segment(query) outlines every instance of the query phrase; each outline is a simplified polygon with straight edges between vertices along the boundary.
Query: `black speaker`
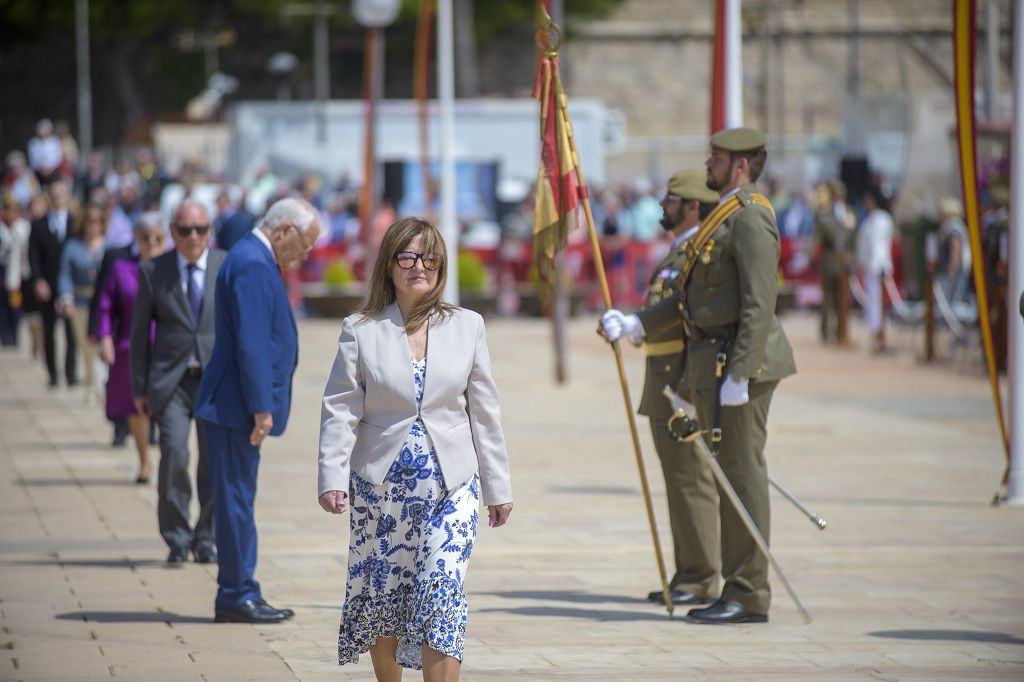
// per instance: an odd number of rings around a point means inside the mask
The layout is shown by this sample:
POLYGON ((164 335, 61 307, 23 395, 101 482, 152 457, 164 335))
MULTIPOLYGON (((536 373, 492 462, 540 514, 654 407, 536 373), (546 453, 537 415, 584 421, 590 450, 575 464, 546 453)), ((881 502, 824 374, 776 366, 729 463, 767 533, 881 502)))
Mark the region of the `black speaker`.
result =
POLYGON ((847 190, 847 204, 856 205, 860 203, 864 192, 871 184, 871 176, 869 166, 866 157, 842 157, 840 168, 840 178, 847 190))
POLYGON ((383 187, 381 191, 381 197, 390 202, 392 206, 397 206, 404 196, 404 176, 406 161, 385 161, 383 165, 383 187))

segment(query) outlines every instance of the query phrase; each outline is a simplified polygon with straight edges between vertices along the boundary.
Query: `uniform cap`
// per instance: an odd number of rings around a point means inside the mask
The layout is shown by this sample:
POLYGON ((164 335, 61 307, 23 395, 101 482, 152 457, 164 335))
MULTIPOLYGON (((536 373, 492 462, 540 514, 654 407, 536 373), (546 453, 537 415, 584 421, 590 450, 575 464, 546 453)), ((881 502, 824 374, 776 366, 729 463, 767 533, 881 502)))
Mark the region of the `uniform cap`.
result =
POLYGON ((766 147, 768 140, 766 133, 756 129, 745 127, 738 127, 719 131, 710 137, 710 146, 730 152, 739 152, 758 151, 766 147))
POLYGON ((694 170, 685 170, 677 172, 669 179, 667 188, 668 192, 687 200, 696 200, 702 203, 717 203, 720 195, 706 186, 706 172, 694 170))

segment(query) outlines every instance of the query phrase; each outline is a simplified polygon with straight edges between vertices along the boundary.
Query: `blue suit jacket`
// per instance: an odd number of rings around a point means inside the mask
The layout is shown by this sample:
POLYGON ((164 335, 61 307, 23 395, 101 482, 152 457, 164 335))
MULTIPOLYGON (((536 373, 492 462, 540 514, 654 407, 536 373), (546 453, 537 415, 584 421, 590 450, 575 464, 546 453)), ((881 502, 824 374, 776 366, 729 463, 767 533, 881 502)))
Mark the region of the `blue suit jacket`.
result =
POLYGON ((285 430, 290 409, 292 379, 297 363, 298 342, 297 331, 286 288, 272 254, 256 236, 250 233, 244 236, 227 255, 216 279, 215 342, 212 355, 204 370, 197 401, 196 417, 231 429, 250 432, 254 424, 253 415, 258 412, 271 412, 273 417, 271 435, 278 436, 285 430))

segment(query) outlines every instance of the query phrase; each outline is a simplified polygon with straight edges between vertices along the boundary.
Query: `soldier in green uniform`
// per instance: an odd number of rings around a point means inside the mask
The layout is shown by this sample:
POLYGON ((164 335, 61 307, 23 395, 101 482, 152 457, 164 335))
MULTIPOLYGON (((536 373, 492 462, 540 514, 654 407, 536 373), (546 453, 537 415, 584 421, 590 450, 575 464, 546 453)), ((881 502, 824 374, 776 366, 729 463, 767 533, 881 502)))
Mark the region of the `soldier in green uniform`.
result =
MULTIPOLYGON (((661 393, 663 386, 676 386, 681 378, 683 340, 682 327, 677 323, 658 334, 632 338, 638 345, 642 341, 646 357, 645 383, 638 412, 649 418, 653 438, 665 478, 675 562, 675 572, 669 584, 673 603, 680 605, 700 604, 718 598, 721 566, 718 526, 718 492, 711 470, 689 443, 677 443, 671 436, 666 424, 673 411, 661 393)), ((666 194, 661 202, 663 214, 659 224, 675 238, 672 248, 657 266, 651 278, 646 305, 653 306, 665 300, 678 301, 682 274, 686 269, 688 239, 696 232, 701 220, 716 206, 718 195, 706 186, 704 172, 693 170, 677 172, 670 178, 666 194)), ((626 316, 613 308, 602 317, 601 329, 620 325, 626 316)), ((650 601, 663 603, 662 589, 656 589, 647 596, 650 601)))
POLYGON ((820 309, 820 333, 822 342, 826 344, 841 341, 839 316, 845 311, 839 311, 840 287, 848 286, 849 266, 851 259, 850 249, 854 243, 855 220, 852 212, 847 209, 845 202, 845 190, 839 181, 830 182, 821 181, 815 191, 816 210, 814 231, 808 250, 812 256, 820 249, 820 257, 818 263, 821 282, 822 298, 820 309))
MULTIPOLYGON (((684 372, 677 391, 695 403, 700 421, 724 471, 766 541, 769 537, 770 515, 765 449, 770 402, 779 380, 796 372, 792 350, 775 314, 780 239, 774 212, 767 200, 753 186, 765 165, 767 136, 751 128, 736 128, 717 132, 710 140, 711 152, 706 163, 708 187, 718 192, 721 200, 690 242, 694 267, 684 274, 683 294, 676 301, 666 300, 637 314, 644 335, 655 336, 682 322, 685 338, 684 372)), ((720 505, 722 575, 725 581, 720 599, 710 606, 689 611, 692 622, 707 623, 766 622, 770 603, 768 564, 735 511, 723 498, 720 505)))

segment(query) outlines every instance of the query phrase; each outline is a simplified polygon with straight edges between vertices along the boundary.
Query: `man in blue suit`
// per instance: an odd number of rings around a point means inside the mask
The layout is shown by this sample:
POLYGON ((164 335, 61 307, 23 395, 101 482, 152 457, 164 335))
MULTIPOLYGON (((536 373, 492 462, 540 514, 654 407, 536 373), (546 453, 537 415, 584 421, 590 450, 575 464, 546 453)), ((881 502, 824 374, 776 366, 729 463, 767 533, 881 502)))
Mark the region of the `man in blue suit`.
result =
POLYGON ((215 622, 273 623, 283 621, 295 615, 291 609, 276 609, 265 602, 254 576, 257 559, 257 536, 254 518, 254 504, 261 442, 269 435, 280 436, 285 428, 290 408, 292 378, 297 362, 298 345, 297 330, 281 271, 306 259, 321 230, 317 211, 303 200, 288 198, 273 204, 257 227, 240 239, 225 258, 216 281, 215 344, 201 381, 195 414, 204 422, 215 504, 214 515, 219 567, 215 622))

